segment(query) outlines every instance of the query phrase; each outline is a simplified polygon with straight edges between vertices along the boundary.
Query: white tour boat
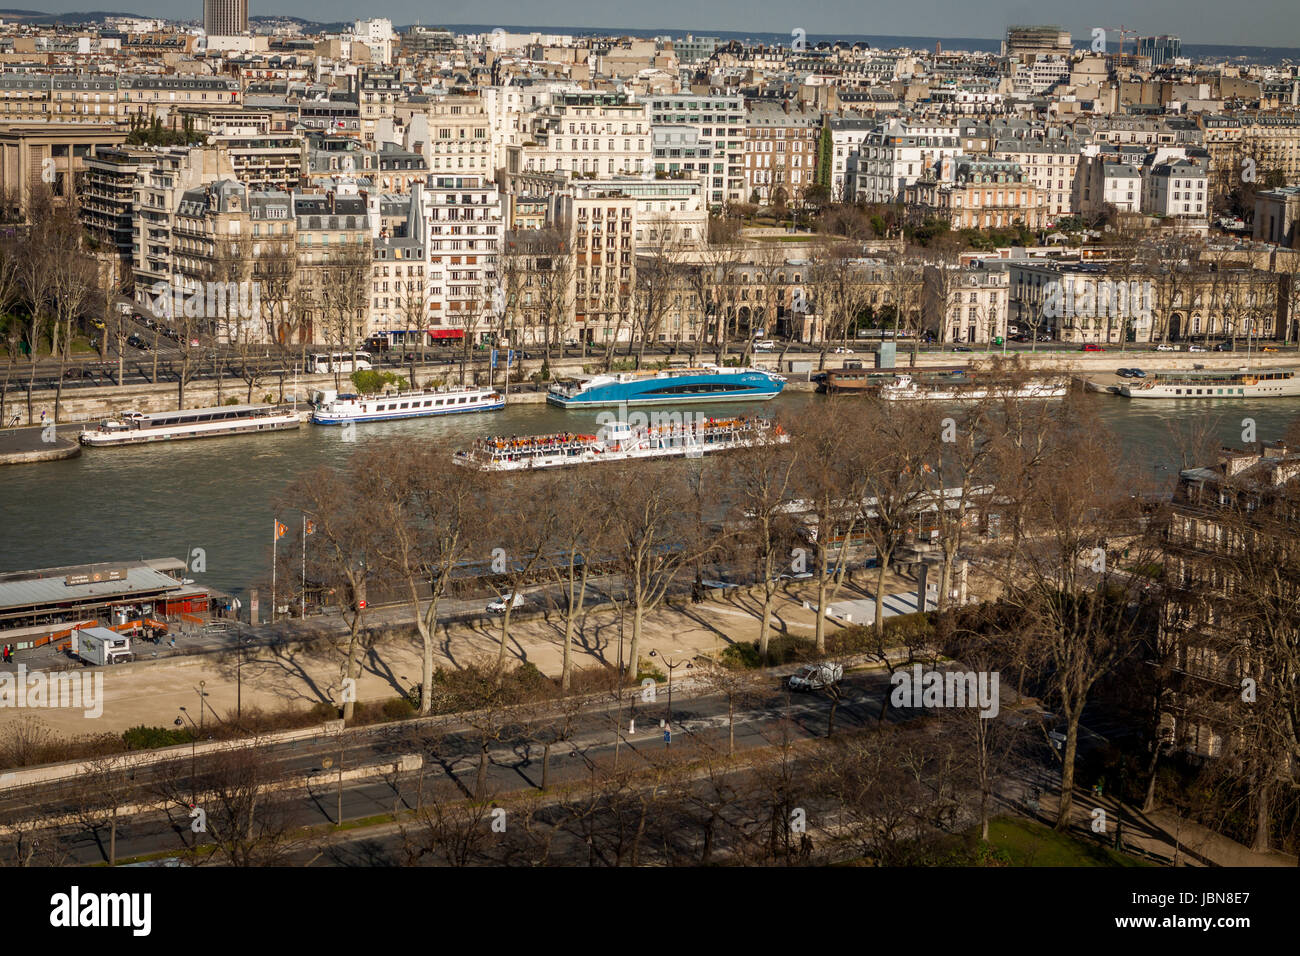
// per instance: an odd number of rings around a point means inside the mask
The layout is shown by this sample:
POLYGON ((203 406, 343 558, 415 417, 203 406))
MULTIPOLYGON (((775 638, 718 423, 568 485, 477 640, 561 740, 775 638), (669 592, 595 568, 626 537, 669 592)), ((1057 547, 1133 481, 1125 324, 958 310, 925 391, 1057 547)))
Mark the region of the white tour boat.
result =
POLYGON ((1130 380, 1118 386, 1119 395, 1136 399, 1232 399, 1300 396, 1300 379, 1295 368, 1239 368, 1235 370, 1219 370, 1203 369, 1184 371, 1154 371, 1141 381, 1130 380))
POLYGON ((892 401, 918 400, 923 401, 980 401, 990 399, 1053 399, 1065 397, 1068 391, 1068 383, 1060 380, 1029 381, 1021 384, 1003 383, 991 383, 935 382, 919 383, 909 375, 898 375, 892 383, 882 386, 879 392, 881 398, 892 401))
POLYGON ((261 404, 211 407, 145 414, 134 412, 124 414, 121 418, 102 421, 96 427, 83 429, 79 436, 81 444, 100 447, 278 431, 299 428, 300 418, 296 407, 261 404))
POLYGON ((679 457, 700 458, 706 453, 750 447, 768 442, 789 442, 789 436, 770 420, 739 418, 707 418, 698 422, 654 427, 635 427, 623 421, 604 425, 596 435, 565 433, 544 435, 487 438, 476 440, 470 450, 457 452, 454 459, 457 464, 487 471, 517 471, 601 462, 679 457))
POLYGON ((505 407, 505 397, 491 388, 464 387, 413 390, 370 395, 340 394, 332 390, 313 392, 311 422, 323 425, 338 425, 350 422, 370 422, 473 412, 501 410, 505 407))

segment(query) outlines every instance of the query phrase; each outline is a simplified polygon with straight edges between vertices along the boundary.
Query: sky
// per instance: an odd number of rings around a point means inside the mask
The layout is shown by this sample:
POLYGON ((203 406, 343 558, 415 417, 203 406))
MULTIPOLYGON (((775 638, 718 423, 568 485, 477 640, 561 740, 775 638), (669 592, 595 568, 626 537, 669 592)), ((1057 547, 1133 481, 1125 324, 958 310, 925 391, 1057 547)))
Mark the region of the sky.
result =
MULTIPOLYGON (((708 0, 542 0, 453 0, 431 3, 420 0, 378 0, 360 7, 351 0, 250 0, 250 15, 295 15, 323 22, 348 20, 360 16, 387 16, 396 23, 583 26, 659 29, 672 34, 718 30, 786 33, 801 27, 811 37, 840 34, 909 35, 996 38, 1012 23, 1060 24, 1078 38, 1091 37, 1093 27, 1128 27, 1145 35, 1169 33, 1181 36, 1185 43, 1300 47, 1300 17, 1297 0, 1035 0, 908 0, 904 3, 855 0, 708 0)), ((120 10, 145 15, 198 19, 203 0, 85 0, 47 4, 10 0, 2 6, 60 12, 91 9, 120 10)))

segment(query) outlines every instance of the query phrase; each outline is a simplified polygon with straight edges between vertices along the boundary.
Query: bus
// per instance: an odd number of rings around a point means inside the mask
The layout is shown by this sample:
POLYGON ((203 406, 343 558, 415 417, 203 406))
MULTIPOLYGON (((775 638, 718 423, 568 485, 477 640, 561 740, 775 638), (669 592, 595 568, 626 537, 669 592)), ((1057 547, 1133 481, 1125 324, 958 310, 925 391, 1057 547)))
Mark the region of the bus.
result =
POLYGON ((354 352, 340 352, 316 354, 312 356, 314 370, 317 374, 338 371, 348 374, 357 370, 368 370, 372 368, 372 356, 367 351, 356 351, 354 365, 354 352))

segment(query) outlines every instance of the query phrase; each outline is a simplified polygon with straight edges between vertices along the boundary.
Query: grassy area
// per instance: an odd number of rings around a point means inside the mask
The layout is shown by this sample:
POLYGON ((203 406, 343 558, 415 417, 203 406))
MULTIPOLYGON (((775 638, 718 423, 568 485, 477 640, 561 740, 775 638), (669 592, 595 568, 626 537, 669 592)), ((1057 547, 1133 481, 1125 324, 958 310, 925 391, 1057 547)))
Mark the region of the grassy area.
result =
POLYGON ((998 818, 990 822, 989 842, 994 850, 1005 852, 1010 865, 1041 867, 1135 867, 1152 865, 1134 857, 1102 847, 1091 841, 1080 839, 1071 834, 1058 832, 1038 822, 1016 818, 998 818))

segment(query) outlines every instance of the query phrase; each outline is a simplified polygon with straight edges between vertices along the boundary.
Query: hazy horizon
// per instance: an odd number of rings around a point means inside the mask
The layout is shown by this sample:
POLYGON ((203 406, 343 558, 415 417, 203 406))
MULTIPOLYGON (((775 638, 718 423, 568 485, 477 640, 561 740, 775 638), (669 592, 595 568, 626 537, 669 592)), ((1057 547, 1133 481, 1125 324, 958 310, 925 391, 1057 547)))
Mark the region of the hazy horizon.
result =
MULTIPOLYGON (((797 15, 772 0, 720 0, 706 9, 684 0, 660 0, 652 20, 643 4, 626 0, 554 0, 544 7, 501 0, 484 0, 432 6, 408 0, 394 0, 362 10, 340 0, 276 0, 265 7, 251 0, 250 16, 294 16, 318 22, 350 21, 359 17, 386 17, 398 24, 420 23, 453 26, 499 23, 508 26, 652 31, 675 34, 727 31, 787 35, 797 27, 812 37, 867 35, 896 37, 998 39, 1012 23, 1059 24, 1077 38, 1089 37, 1095 27, 1126 27, 1142 35, 1175 34, 1188 44, 1300 48, 1294 0, 1249 0, 1232 6, 1206 0, 1149 0, 1136 12, 1127 0, 1097 0, 1087 6, 1088 17, 1082 17, 1080 4, 1066 0, 986 0, 978 6, 943 0, 915 0, 905 6, 876 13, 851 0, 829 0, 805 5, 797 15)), ((33 10, 54 14, 103 11, 178 19, 201 19, 202 0, 181 4, 164 0, 133 0, 120 4, 92 2, 15 5, 10 9, 33 10)), ((1118 33, 1110 33, 1111 43, 1118 42, 1118 33)))

